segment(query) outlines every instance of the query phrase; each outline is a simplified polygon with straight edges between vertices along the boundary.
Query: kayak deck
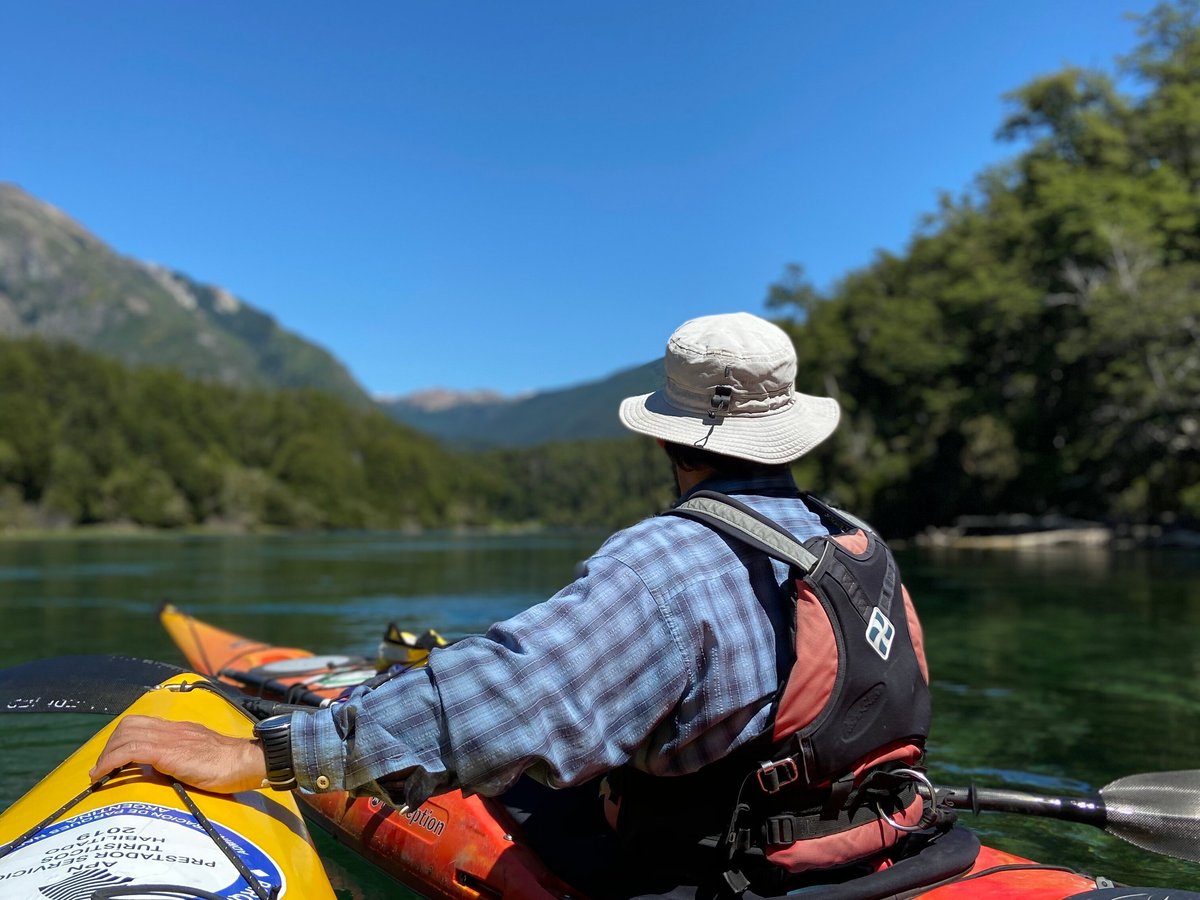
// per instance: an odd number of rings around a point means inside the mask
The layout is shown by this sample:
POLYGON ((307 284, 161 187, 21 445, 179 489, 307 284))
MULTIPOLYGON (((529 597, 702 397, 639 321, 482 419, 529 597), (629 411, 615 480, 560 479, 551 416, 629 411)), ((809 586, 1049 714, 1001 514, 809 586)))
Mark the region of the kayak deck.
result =
POLYGON ((202 723, 229 735, 250 737, 252 721, 215 691, 188 687, 205 680, 186 673, 148 691, 0 816, 0 897, 23 898, 117 896, 94 892, 128 886, 119 897, 141 896, 136 885, 170 885, 181 889, 170 896, 267 897, 274 888, 279 898, 332 900, 335 896, 291 794, 263 790, 224 796, 185 788, 145 766, 127 767, 91 789, 89 771, 118 721, 129 713, 202 723))

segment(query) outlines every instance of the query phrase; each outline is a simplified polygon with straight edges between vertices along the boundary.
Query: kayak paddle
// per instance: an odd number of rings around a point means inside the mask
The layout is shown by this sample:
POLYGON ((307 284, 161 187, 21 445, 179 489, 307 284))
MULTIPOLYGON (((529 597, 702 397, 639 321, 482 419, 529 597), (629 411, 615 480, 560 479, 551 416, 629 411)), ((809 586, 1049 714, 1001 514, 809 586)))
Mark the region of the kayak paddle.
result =
POLYGON ((937 796, 941 804, 953 809, 978 813, 984 811, 1010 812, 1084 823, 1103 829, 1114 836, 1142 849, 1193 862, 1200 862, 1200 769, 1137 774, 1118 779, 1100 789, 1096 795, 1081 798, 1045 796, 1005 789, 947 787, 938 789, 937 796))
POLYGON ((115 715, 121 712, 148 690, 185 671, 179 667, 151 660, 107 655, 80 655, 39 659, 0 670, 0 712, 83 712, 115 715))
MULTIPOLYGON (((195 674, 177 666, 152 660, 111 655, 78 655, 35 660, 0 670, 0 712, 70 712, 118 715, 149 690, 178 675, 195 674)), ((195 686, 212 689, 257 719, 310 707, 293 705, 241 694, 236 688, 197 675, 195 686)))

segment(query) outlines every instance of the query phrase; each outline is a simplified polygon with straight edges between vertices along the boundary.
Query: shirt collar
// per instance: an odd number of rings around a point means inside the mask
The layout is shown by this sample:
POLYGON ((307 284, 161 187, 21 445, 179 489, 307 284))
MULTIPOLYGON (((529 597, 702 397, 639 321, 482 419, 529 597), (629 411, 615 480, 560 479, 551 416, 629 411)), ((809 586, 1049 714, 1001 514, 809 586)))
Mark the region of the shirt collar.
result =
POLYGON ((698 483, 685 493, 675 505, 684 502, 695 493, 702 490, 713 491, 726 494, 746 494, 764 496, 789 497, 799 497, 799 490, 789 469, 778 473, 761 473, 743 477, 714 477, 698 483))

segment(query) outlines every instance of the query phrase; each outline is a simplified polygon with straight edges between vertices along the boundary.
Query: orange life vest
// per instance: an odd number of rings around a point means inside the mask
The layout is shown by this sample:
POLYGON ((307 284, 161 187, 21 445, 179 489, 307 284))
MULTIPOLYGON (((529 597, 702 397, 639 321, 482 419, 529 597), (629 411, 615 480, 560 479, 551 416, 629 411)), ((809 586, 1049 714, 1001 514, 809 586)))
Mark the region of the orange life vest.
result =
POLYGON ((897 772, 919 763, 930 726, 930 693, 920 625, 889 548, 866 526, 807 494, 803 500, 837 534, 798 541, 770 519, 732 497, 702 490, 668 512, 700 521, 789 565, 792 573, 795 659, 777 694, 773 730, 748 747, 691 776, 660 778, 630 771, 619 782, 622 820, 637 814, 625 804, 637 796, 636 811, 657 805, 659 826, 673 807, 679 820, 705 819, 687 812, 699 795, 709 803, 727 803, 728 827, 700 841, 724 850, 730 885, 739 887, 738 858, 744 855, 794 873, 876 858, 921 821, 924 803, 911 778, 897 772))

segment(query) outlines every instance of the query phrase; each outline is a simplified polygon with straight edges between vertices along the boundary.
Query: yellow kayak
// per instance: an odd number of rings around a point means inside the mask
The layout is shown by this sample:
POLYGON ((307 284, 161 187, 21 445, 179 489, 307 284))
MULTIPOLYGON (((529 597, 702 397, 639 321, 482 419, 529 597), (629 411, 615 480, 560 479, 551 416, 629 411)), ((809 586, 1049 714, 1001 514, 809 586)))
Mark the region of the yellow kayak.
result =
MULTIPOLYGON (((88 773, 118 720, 114 720, 0 816, 0 897, 16 900, 165 897, 234 900, 332 900, 335 896, 291 794, 266 789, 225 796, 182 787, 147 767, 127 767, 91 790, 88 773)), ((230 735, 251 736, 252 721, 217 692, 189 686, 205 681, 198 675, 186 674, 173 677, 139 697, 124 713, 200 722, 230 735)))

